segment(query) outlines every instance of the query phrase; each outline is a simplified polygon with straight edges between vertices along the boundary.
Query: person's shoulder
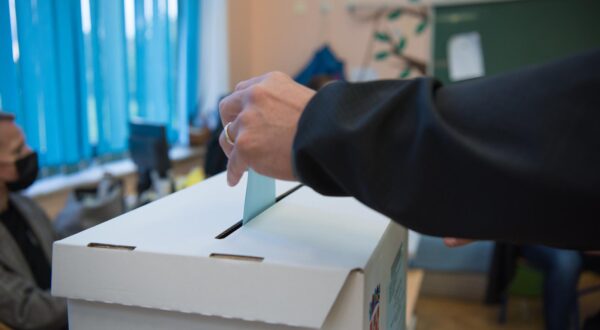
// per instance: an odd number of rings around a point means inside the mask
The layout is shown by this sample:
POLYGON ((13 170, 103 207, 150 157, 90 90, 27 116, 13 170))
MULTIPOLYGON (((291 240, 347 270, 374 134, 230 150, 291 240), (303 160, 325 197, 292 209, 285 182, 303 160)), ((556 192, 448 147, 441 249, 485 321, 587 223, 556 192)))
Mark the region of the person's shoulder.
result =
POLYGON ((17 193, 9 193, 9 199, 12 204, 22 212, 26 212, 33 215, 37 217, 43 217, 47 220, 47 216, 41 207, 31 198, 27 196, 17 193))
POLYGON ((9 198, 10 202, 16 205, 35 205, 35 207, 38 207, 35 201, 29 197, 21 194, 19 193, 9 193, 9 198))

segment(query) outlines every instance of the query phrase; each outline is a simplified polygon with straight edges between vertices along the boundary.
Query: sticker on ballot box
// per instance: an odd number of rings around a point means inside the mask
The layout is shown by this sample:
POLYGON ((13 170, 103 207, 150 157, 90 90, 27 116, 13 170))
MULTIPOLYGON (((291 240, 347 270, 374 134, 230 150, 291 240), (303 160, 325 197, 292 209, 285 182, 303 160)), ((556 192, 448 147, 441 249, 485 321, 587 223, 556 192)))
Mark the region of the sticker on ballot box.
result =
POLYGON ((387 330, 398 330, 405 329, 406 307, 405 301, 406 293, 405 260, 403 259, 405 246, 402 244, 396 256, 391 268, 391 276, 388 293, 387 316, 387 330))
POLYGON ((380 330, 379 324, 380 306, 380 298, 381 296, 380 287, 378 284, 372 295, 371 300, 369 307, 369 330, 380 330))

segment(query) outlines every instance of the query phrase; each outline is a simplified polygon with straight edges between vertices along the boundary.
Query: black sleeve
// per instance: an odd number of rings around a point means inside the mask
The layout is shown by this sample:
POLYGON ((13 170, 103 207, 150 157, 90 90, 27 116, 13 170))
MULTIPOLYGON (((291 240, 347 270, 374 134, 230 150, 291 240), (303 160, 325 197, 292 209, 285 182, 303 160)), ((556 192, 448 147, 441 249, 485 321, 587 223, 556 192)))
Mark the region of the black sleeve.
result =
POLYGON ((431 78, 363 83, 334 83, 321 90, 309 103, 300 119, 294 143, 294 167, 299 180, 321 193, 328 195, 350 195, 407 227, 430 235, 496 240, 520 243, 536 243, 575 248, 600 249, 600 49, 579 56, 498 76, 474 80, 443 87, 431 78))

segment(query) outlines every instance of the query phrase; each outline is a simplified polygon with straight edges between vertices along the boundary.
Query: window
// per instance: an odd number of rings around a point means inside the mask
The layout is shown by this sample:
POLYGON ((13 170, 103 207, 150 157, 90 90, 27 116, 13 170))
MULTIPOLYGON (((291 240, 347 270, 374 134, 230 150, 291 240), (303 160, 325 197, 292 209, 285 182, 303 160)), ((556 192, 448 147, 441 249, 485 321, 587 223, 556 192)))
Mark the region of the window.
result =
POLYGON ((0 0, 0 70, 4 78, 0 80, 0 108, 16 114, 18 123, 24 130, 29 144, 39 152, 41 166, 45 175, 76 170, 97 159, 104 160, 123 156, 127 152, 128 121, 138 118, 167 125, 170 143, 185 143, 188 121, 195 113, 198 100, 196 79, 199 42, 198 38, 200 3, 194 0, 0 0))

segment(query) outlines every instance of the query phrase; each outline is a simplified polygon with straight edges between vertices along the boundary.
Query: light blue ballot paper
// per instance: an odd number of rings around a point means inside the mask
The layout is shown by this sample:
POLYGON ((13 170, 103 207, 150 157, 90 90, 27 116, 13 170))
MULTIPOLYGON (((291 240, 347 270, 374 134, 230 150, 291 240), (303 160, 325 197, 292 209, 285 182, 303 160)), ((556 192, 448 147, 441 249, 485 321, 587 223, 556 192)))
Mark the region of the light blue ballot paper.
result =
POLYGON ((248 173, 247 186, 245 200, 243 218, 243 225, 246 224, 263 211, 274 204, 276 200, 275 181, 273 178, 267 177, 259 174, 250 169, 249 168, 248 173))

